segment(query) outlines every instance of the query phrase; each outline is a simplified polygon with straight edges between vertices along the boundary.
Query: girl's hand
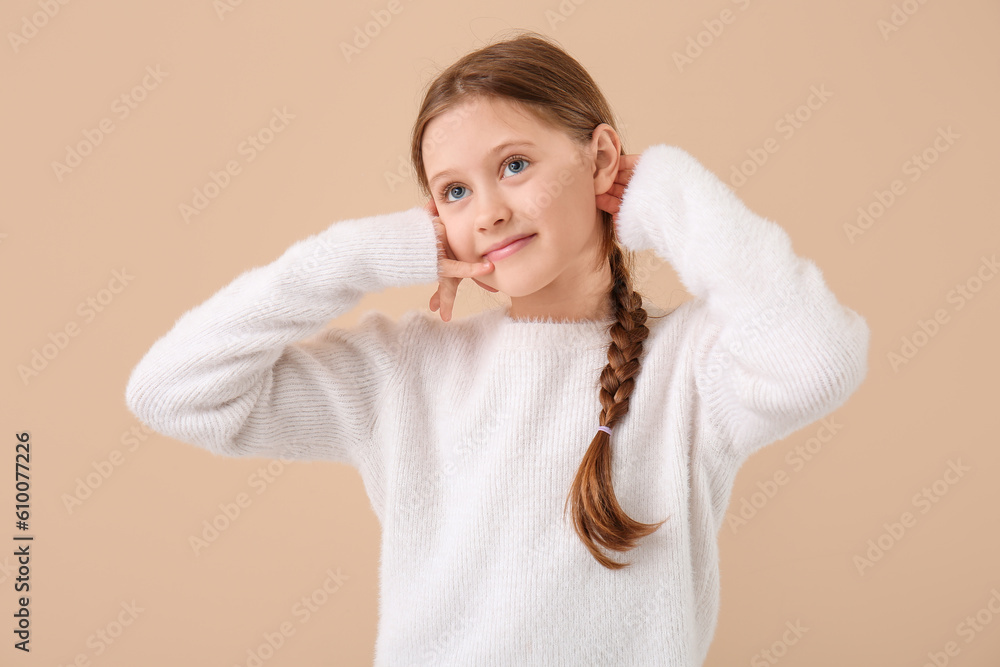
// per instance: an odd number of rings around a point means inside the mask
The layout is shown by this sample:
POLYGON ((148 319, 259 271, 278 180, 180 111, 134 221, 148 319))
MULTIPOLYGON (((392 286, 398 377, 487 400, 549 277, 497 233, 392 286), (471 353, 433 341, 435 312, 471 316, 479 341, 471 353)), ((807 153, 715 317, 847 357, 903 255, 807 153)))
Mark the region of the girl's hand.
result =
POLYGON ((469 278, 488 291, 496 292, 499 291, 478 281, 473 276, 481 275, 492 272, 495 267, 492 262, 482 263, 471 263, 457 260, 452 252, 448 243, 445 226, 438 216, 438 212, 432 198, 424 207, 434 218, 433 222, 438 238, 438 250, 439 262, 438 266, 439 284, 438 289, 430 299, 429 306, 432 311, 440 310, 441 317, 445 321, 450 321, 452 314, 452 308, 457 294, 458 286, 463 278, 469 278))
POLYGON ((624 192, 631 178, 640 154, 620 155, 619 162, 619 170, 614 181, 608 191, 596 196, 596 204, 598 209, 612 213, 614 222, 617 222, 617 215, 621 205, 624 192))

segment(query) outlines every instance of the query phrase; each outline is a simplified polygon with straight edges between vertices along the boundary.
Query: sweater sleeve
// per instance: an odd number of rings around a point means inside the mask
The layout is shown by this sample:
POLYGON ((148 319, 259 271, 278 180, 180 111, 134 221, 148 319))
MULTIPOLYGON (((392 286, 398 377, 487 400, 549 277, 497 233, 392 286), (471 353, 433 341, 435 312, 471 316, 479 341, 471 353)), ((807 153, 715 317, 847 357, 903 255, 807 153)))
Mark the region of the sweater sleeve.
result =
POLYGON ((247 270, 207 300, 179 317, 169 332, 156 341, 132 371, 125 393, 126 404, 141 421, 161 433, 220 455, 299 459, 322 459, 359 464, 362 448, 369 442, 381 400, 398 365, 400 352, 399 325, 376 313, 366 313, 356 328, 320 330, 332 319, 352 309, 363 295, 391 287, 430 283, 438 280, 438 243, 430 214, 420 206, 408 210, 339 222, 294 244, 272 263, 247 270))
POLYGON ((651 249, 675 268, 682 283, 695 299, 693 317, 704 328, 695 341, 694 379, 702 414, 723 438, 717 445, 742 461, 763 446, 787 436, 841 406, 866 377, 870 331, 864 317, 837 302, 813 261, 794 255, 788 234, 777 224, 751 212, 727 185, 681 148, 661 144, 649 147, 639 158, 623 197, 616 223, 620 241, 632 251, 651 249))

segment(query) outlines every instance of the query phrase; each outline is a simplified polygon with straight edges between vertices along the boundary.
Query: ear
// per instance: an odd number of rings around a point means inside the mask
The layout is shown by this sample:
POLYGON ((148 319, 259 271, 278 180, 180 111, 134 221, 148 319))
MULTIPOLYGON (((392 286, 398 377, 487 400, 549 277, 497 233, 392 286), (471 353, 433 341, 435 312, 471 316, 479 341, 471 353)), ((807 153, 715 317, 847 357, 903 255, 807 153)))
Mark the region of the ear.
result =
POLYGON ((589 147, 589 153, 593 160, 593 174, 595 195, 600 195, 609 191, 618 174, 621 154, 621 143, 617 132, 608 123, 602 123, 593 131, 589 147))

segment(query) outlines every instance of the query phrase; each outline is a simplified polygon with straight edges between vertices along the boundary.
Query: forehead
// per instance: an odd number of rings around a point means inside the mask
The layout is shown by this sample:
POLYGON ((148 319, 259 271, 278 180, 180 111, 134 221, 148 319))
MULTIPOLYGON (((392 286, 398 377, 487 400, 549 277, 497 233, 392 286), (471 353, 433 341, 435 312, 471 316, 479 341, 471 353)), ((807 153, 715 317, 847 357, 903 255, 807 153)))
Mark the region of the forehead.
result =
POLYGON ((559 132, 541 121, 528 110, 502 98, 474 98, 445 111, 428 122, 421 141, 422 152, 426 168, 436 163, 441 168, 452 166, 451 162, 462 156, 484 154, 501 142, 511 140, 524 140, 539 144, 549 141, 559 132), (439 164, 446 159, 450 164, 439 164))

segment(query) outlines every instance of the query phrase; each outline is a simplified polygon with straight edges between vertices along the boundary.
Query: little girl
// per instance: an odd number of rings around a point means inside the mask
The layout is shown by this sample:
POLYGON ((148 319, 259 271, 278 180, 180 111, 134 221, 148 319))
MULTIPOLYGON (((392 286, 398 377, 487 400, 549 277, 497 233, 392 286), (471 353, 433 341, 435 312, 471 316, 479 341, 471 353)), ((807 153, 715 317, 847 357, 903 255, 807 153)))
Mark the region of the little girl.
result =
POLYGON ((338 461, 357 468, 382 529, 377 665, 701 665, 714 634, 719 606, 718 535, 737 471, 749 455, 841 407, 866 376, 869 330, 863 317, 836 301, 815 264, 794 254, 782 227, 749 211, 727 186, 681 148, 661 144, 627 155, 606 100, 583 66, 549 40, 530 33, 468 54, 439 75, 426 92, 413 132, 412 161, 428 203, 401 211, 339 222, 291 246, 271 264, 246 271, 202 304, 185 313, 135 367, 126 390, 127 404, 138 418, 161 433, 220 455, 338 461), (635 252, 650 249, 672 264, 693 299, 657 316, 649 316, 630 276, 635 252), (410 310, 397 321, 368 310, 351 329, 326 327, 370 292, 437 281, 428 311, 410 310), (510 297, 510 305, 450 322, 457 287, 463 278, 510 297))

